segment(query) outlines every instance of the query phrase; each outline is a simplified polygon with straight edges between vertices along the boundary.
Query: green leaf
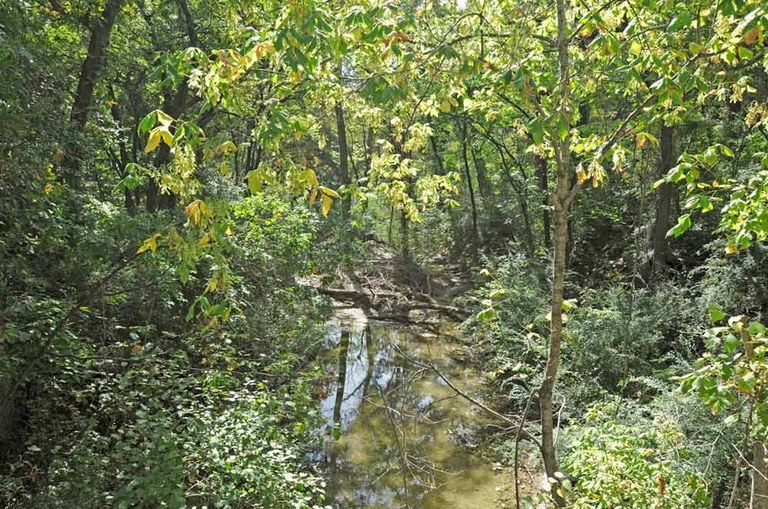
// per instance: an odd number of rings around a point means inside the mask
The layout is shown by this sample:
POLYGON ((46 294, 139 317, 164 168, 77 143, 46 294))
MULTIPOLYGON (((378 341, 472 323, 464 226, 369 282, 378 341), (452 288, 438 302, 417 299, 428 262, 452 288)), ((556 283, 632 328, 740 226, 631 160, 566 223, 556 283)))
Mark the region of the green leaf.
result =
POLYGON ((695 55, 700 53, 704 50, 704 46, 695 42, 691 42, 690 44, 689 42, 689 51, 693 54, 695 55))
POLYGON ((247 174, 247 184, 249 189, 252 194, 257 194, 261 191, 264 181, 262 173, 258 170, 253 170, 247 174))
POLYGON ((544 137, 544 133, 540 122, 538 118, 534 118, 528 125, 530 133, 535 144, 542 144, 544 137))
POLYGON ((670 22, 668 29, 670 31, 677 31, 682 29, 690 25, 692 20, 690 12, 684 11, 670 22))
POLYGON ((747 329, 751 336, 760 336, 766 334, 766 328, 761 322, 750 321, 747 329))
POLYGON ((495 318, 497 314, 496 310, 493 308, 487 308, 477 313, 476 318, 477 321, 489 321, 495 318))
POLYGON ((160 110, 156 110, 157 119, 160 123, 161 124, 166 127, 170 126, 173 121, 173 118, 164 112, 160 110))
POLYGON ((157 114, 158 110, 154 110, 145 116, 141 121, 138 127, 139 134, 143 134, 149 132, 154 126, 156 122, 157 118, 157 114))
POLYGON ((190 307, 186 315, 185 320, 188 322, 194 319, 195 315, 195 310, 196 302, 193 302, 193 303, 190 307))
POLYGON ((690 228, 692 224, 691 219, 689 214, 684 214, 678 218, 678 223, 665 234, 667 238, 671 236, 678 237, 684 233, 690 228))
POLYGON ((734 152, 728 147, 724 145, 720 144, 718 147, 723 155, 730 158, 734 158, 734 152))
POLYGON ((738 54, 740 59, 744 60, 748 60, 752 58, 753 54, 752 50, 742 46, 741 45, 738 49, 738 54))
POLYGON ((726 353, 730 354, 736 350, 742 344, 739 338, 732 334, 727 334, 723 339, 723 346, 726 353))
POLYGON ((710 303, 708 307, 708 312, 711 323, 717 323, 723 319, 727 316, 725 312, 715 303, 710 303))
POLYGON ((556 125, 556 130, 559 137, 561 141, 565 140, 565 139, 570 131, 570 128, 566 122, 562 114, 558 115, 558 119, 556 125))
POLYGON ((507 290, 503 288, 493 290, 489 295, 489 299, 498 299, 507 295, 508 291, 507 290))

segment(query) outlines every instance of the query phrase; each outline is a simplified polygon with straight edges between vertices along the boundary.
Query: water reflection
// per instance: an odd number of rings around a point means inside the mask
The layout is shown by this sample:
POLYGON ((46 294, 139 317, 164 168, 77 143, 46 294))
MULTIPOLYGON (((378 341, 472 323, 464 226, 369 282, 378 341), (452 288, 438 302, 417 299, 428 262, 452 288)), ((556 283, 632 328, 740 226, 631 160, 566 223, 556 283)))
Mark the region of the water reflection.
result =
POLYGON ((479 387, 477 375, 451 360, 447 353, 457 345, 445 337, 420 335, 414 330, 387 323, 376 323, 353 327, 335 327, 326 338, 328 347, 326 399, 322 401, 322 414, 329 427, 340 429, 341 437, 337 440, 330 433, 323 459, 327 466, 329 503, 335 508, 452 508, 493 506, 496 479, 490 468, 467 449, 465 431, 485 421, 475 408, 455 394, 435 373, 408 361, 407 357, 433 362, 462 389, 471 392, 479 387))

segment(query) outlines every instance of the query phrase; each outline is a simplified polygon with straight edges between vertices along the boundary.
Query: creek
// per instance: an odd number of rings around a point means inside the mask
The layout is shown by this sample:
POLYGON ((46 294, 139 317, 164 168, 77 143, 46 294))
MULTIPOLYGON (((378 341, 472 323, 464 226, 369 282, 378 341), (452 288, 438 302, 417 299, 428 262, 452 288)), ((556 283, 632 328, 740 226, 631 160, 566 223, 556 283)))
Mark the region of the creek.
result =
POLYGON ((362 313, 346 309, 330 323, 326 338, 327 354, 325 358, 326 378, 321 405, 323 418, 328 426, 326 445, 319 458, 326 468, 328 504, 337 509, 378 508, 446 509, 514 507, 509 494, 509 474, 480 457, 475 450, 475 430, 490 422, 485 412, 455 393, 434 370, 425 368, 424 364, 433 364, 459 389, 478 399, 482 399, 480 375, 461 361, 462 345, 456 338, 456 326, 447 323, 437 324, 436 332, 389 322, 368 321, 362 313))

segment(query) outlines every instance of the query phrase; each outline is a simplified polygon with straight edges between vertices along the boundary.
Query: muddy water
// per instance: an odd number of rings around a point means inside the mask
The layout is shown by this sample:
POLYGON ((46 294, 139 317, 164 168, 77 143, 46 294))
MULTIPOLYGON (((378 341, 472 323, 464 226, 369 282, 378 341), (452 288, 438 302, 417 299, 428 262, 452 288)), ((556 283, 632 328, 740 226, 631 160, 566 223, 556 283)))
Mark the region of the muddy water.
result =
POLYGON ((454 393, 435 372, 418 365, 422 362, 433 363, 459 388, 479 398, 479 375, 451 357, 462 346, 450 337, 384 322, 368 322, 358 317, 343 317, 331 325, 327 341, 328 353, 326 363, 327 380, 322 401, 322 413, 328 428, 328 437, 322 459, 328 474, 328 504, 339 509, 368 508, 486 508, 511 506, 505 491, 509 480, 505 473, 495 472, 491 465, 473 453, 473 432, 488 421, 482 411, 454 393))

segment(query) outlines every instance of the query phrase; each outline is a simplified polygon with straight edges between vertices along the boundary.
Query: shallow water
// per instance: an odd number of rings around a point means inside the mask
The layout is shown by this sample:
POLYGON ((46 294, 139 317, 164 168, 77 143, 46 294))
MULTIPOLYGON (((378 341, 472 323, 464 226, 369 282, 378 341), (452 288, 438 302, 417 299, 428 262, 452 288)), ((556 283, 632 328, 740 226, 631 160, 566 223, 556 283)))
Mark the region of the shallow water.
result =
POLYGON ((480 387, 478 374, 452 359, 449 354, 462 346, 449 336, 430 334, 411 328, 384 322, 369 322, 357 319, 332 323, 327 338, 326 383, 323 394, 322 414, 328 426, 328 438, 322 456, 328 475, 328 503, 333 507, 343 509, 366 508, 482 508, 501 507, 501 484, 508 481, 503 473, 494 472, 491 465, 472 453, 473 430, 488 421, 482 411, 454 393, 435 372, 417 364, 421 362, 432 363, 458 387, 478 398, 483 396, 475 391, 480 387))

